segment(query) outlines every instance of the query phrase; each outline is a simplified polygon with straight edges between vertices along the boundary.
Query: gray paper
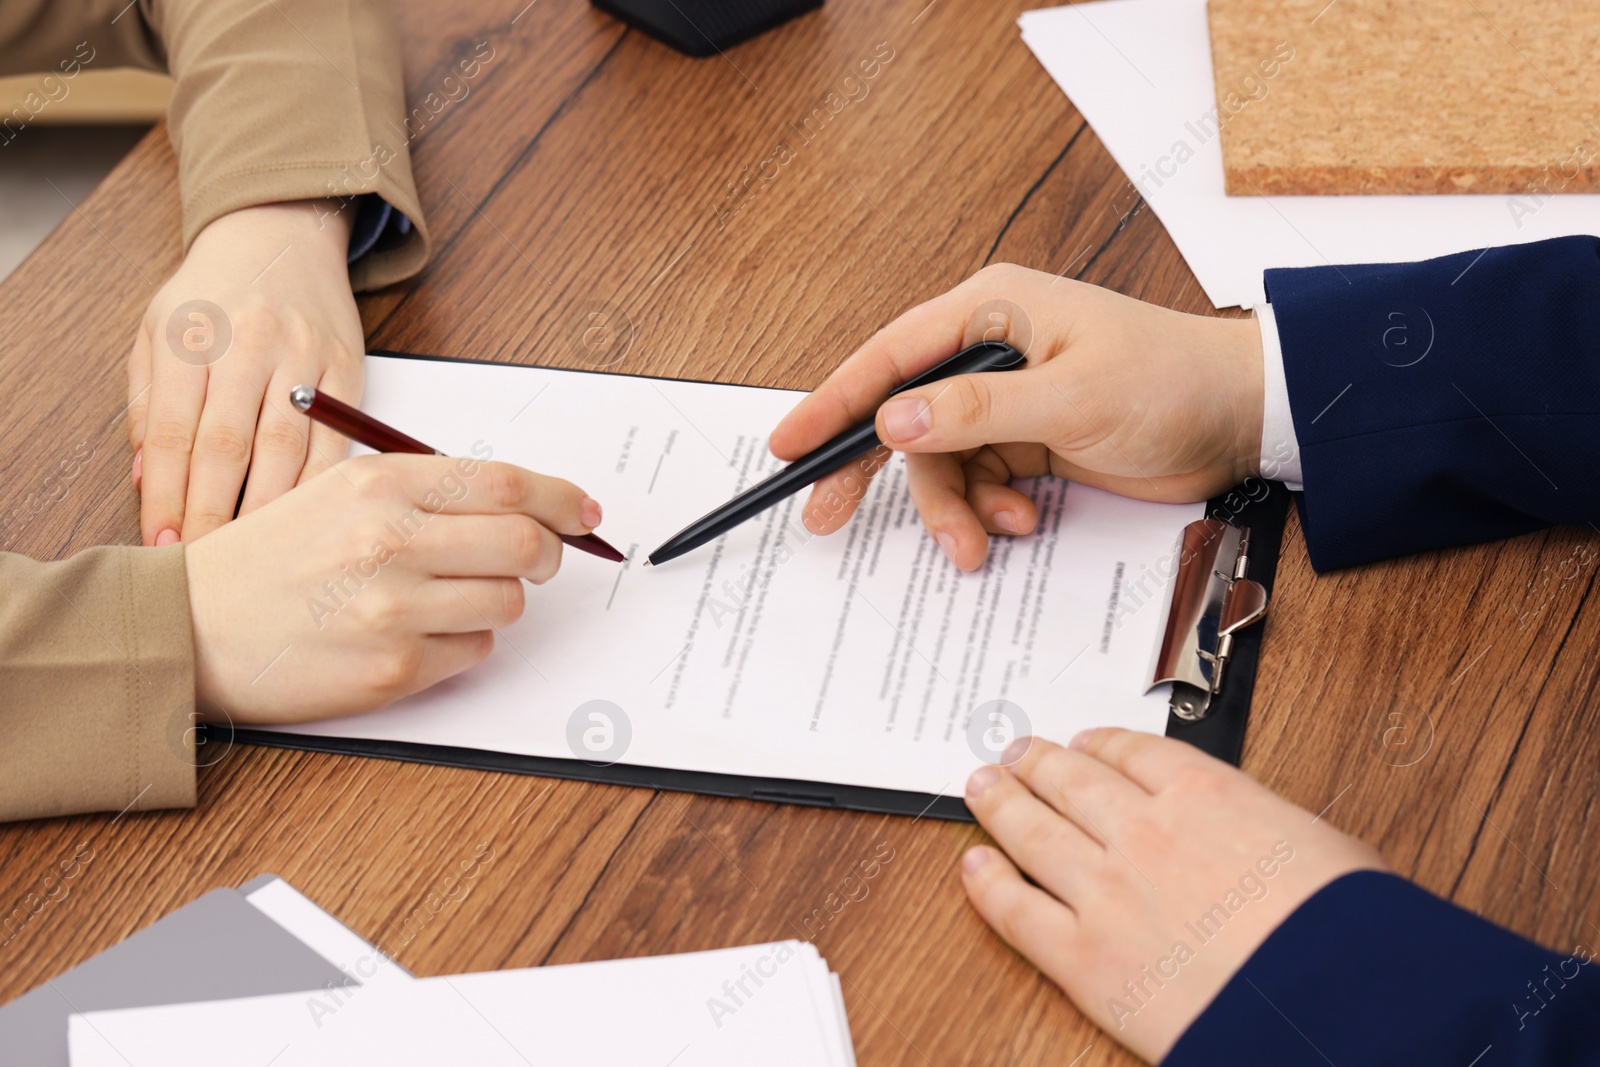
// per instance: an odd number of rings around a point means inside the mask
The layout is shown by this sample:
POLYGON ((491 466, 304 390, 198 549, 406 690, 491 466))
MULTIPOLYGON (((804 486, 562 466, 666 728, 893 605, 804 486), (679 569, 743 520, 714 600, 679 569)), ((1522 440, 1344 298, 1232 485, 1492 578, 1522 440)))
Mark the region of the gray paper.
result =
POLYGON ((239 891, 221 887, 208 893, 86 962, 30 991, 0 1009, 0 1067, 69 1067, 67 1020, 70 1013, 237 998, 358 984, 247 901, 239 891))

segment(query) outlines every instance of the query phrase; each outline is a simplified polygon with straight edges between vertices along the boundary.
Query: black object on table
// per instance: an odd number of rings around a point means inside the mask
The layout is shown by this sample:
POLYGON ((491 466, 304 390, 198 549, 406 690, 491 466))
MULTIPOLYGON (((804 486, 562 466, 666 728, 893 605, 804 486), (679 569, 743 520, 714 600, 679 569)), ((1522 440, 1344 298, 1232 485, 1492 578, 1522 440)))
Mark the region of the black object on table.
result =
POLYGON ((710 56, 820 6, 823 0, 592 0, 594 6, 684 53, 698 57, 710 56))

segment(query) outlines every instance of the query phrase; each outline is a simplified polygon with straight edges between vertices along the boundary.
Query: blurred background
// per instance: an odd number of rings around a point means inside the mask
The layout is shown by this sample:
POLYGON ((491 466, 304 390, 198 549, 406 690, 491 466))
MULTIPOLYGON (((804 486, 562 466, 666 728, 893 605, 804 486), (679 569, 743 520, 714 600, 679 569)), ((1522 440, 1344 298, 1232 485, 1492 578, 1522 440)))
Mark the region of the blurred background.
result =
MULTIPOLYGON (((73 81, 71 94, 43 111, 9 141, 0 141, 0 280, 10 273, 164 114, 172 87, 167 76, 133 70, 84 71, 73 81)), ((27 93, 37 88, 37 74, 0 78, 0 115, 10 115, 27 93)))

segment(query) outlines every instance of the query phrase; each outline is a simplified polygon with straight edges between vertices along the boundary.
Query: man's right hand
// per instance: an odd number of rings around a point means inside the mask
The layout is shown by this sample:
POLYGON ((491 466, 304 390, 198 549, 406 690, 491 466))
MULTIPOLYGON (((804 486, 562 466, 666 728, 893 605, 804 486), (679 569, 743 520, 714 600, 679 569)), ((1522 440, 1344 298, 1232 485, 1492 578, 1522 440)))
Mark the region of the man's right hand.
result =
MULTIPOLYGON (((860 420, 875 416, 880 439, 891 449, 907 453, 910 491, 926 527, 957 566, 973 571, 985 561, 989 533, 1026 534, 1038 521, 1033 501, 1007 484, 1010 479, 1051 474, 1132 497, 1168 502, 1205 500, 1242 480, 1259 462, 1264 386, 1259 328, 1254 321, 1181 314, 1089 285, 1010 265, 987 267, 949 292, 908 311, 875 335, 786 417, 770 436, 771 450, 782 459, 797 458, 860 420), (1027 352, 1028 366, 1018 371, 954 377, 885 400, 891 389, 971 344, 983 340, 1006 340, 1027 352)), ((804 514, 813 533, 830 533, 842 526, 862 498, 862 465, 849 465, 818 481, 804 514)))

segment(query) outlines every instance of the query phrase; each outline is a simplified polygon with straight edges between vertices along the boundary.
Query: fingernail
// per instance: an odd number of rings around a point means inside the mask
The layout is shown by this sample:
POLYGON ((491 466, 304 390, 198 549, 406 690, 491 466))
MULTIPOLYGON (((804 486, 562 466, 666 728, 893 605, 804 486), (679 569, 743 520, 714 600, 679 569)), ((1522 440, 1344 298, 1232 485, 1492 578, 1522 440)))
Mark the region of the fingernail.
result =
POLYGON ((1019 518, 1015 512, 1008 510, 1003 510, 996 513, 993 517, 994 524, 1003 531, 1014 534, 1021 533, 1021 528, 1019 518))
POLYGON ((1001 772, 993 766, 986 765, 977 769, 969 778, 966 788, 966 796, 976 798, 989 789, 1000 777, 1001 772))
POLYGON ((975 847, 968 850, 964 855, 962 861, 962 867, 965 874, 974 874, 989 862, 991 858, 989 850, 983 847, 975 847))
POLYGON ((1031 746, 1032 737, 1019 737, 1009 744, 1000 757, 1000 763, 1005 766, 1012 766, 1025 756, 1031 746))
POLYGON ((156 547, 166 547, 179 542, 180 536, 177 531, 169 528, 161 531, 156 538, 156 547))
POLYGON ((1086 747, 1088 741, 1095 731, 1092 728, 1083 730, 1074 735, 1068 743, 1067 748, 1071 750, 1080 751, 1086 747))
POLYGON ((136 451, 132 462, 131 477, 132 484, 136 491, 140 489, 142 478, 142 448, 136 451))
POLYGON ((580 506, 580 514, 583 524, 591 528, 599 526, 602 520, 602 509, 600 504, 592 498, 585 496, 580 506))
POLYGON ((919 397, 904 397, 888 401, 882 408, 885 427, 892 439, 898 442, 911 441, 925 434, 931 427, 931 415, 929 405, 919 397))
POLYGON ((949 559, 953 562, 956 560, 957 546, 955 538, 947 532, 940 532, 935 534, 935 539, 949 559))

